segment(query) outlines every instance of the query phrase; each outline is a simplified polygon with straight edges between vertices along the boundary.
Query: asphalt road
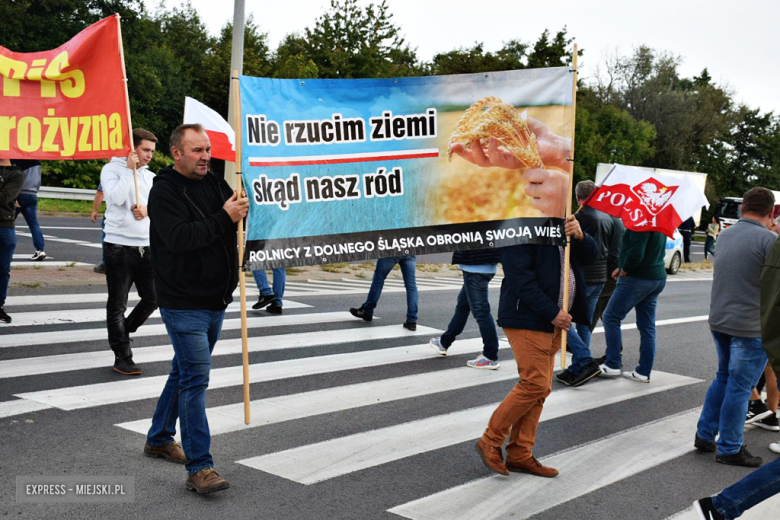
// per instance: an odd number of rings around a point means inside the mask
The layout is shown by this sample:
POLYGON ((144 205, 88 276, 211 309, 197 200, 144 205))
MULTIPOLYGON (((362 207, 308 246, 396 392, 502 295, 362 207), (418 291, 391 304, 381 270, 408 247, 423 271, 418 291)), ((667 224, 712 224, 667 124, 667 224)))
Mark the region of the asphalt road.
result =
MULTIPOLYGON (((179 465, 142 456, 144 426, 133 423, 151 418, 156 402, 156 386, 169 370, 168 339, 155 317, 142 327, 132 346, 145 373, 135 380, 113 373, 104 330, 104 287, 11 288, 6 307, 16 324, 0 328, 0 437, 2 441, 0 511, 10 518, 179 518, 202 517, 282 519, 401 518, 665 519, 686 510, 694 499, 714 493, 747 474, 750 470, 716 464, 712 456, 693 453, 694 419, 713 374, 716 360, 706 320, 711 280, 682 273, 670 279, 658 303, 657 354, 652 383, 596 379, 579 389, 568 389, 555 382, 539 427, 535 455, 558 463, 562 474, 552 481, 526 475, 490 476, 472 447, 490 412, 516 382, 510 349, 500 350, 501 369, 493 372, 465 368, 465 362, 480 352, 479 332, 473 319, 445 358, 437 356, 425 343, 447 327, 458 290, 456 281, 421 279, 419 335, 403 332, 405 298, 397 283, 389 283, 370 325, 343 314, 363 301, 368 281, 356 279, 329 285, 303 282, 288 284, 284 317, 250 312, 251 399, 266 401, 253 403, 251 428, 240 426, 241 388, 237 342, 240 330, 226 327, 215 350, 208 408, 222 407, 223 417, 212 416, 212 451, 218 471, 232 483, 228 491, 201 497, 184 490, 185 470, 179 465), (134 476, 135 500, 124 504, 17 504, 16 476, 134 476)), ((98 263, 101 250, 90 245, 100 241, 99 225, 85 219, 42 217, 47 253, 57 261, 98 263)), ((745 439, 753 453, 772 461, 769 443, 778 441, 778 433, 750 430, 745 439)), ((624 366, 633 367, 638 358, 639 333, 631 329, 624 331, 624 366)), ((603 332, 593 336, 593 353, 599 356, 605 349, 603 332)), ((17 254, 32 253, 31 239, 21 236, 17 254)), ((499 289, 492 288, 491 305, 496 309, 499 289)), ((240 313, 230 308, 226 320, 236 320, 240 313)))

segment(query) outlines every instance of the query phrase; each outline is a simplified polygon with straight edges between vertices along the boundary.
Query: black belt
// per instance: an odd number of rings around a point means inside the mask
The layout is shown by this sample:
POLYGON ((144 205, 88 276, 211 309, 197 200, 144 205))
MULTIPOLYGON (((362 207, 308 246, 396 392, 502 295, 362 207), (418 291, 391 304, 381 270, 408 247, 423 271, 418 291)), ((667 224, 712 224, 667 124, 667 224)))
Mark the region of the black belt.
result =
POLYGON ((129 246, 109 243, 105 242, 105 246, 116 247, 121 248, 130 253, 138 252, 142 258, 145 253, 150 250, 149 246, 129 246))

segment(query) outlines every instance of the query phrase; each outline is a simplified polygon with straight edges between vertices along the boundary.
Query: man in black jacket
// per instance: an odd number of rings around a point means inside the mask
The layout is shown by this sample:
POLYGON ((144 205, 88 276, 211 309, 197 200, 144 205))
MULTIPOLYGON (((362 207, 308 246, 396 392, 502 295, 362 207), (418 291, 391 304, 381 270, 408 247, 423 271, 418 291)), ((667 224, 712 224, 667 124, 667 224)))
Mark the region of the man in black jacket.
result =
POLYGON ((567 346, 572 354, 572 360, 568 369, 557 374, 556 379, 567 386, 579 387, 600 373, 599 363, 593 360, 590 349, 591 330, 590 325, 598 298, 608 278, 608 264, 610 260, 617 262, 617 252, 614 252, 614 259, 609 258, 612 239, 616 231, 612 217, 591 207, 582 205, 595 188, 595 182, 588 180, 577 184, 575 192, 578 204, 581 208, 575 215, 584 232, 593 237, 597 244, 599 251, 598 257, 594 263, 584 267, 585 286, 583 288, 585 298, 587 323, 570 327, 567 336, 567 346))
POLYGON ((205 393, 208 386, 212 350, 220 335, 225 309, 231 301, 238 278, 237 237, 236 223, 248 213, 248 199, 233 192, 225 181, 208 170, 211 144, 201 125, 177 126, 170 140, 175 165, 158 172, 149 197, 150 239, 158 303, 175 352, 169 377, 157 405, 144 450, 146 455, 186 464, 188 475, 186 487, 199 493, 208 493, 228 488, 229 483, 214 471, 210 447, 210 437, 205 407, 205 393), (177 418, 180 422, 183 451, 174 440, 177 418))
POLYGON ((15 201, 20 192, 23 185, 25 176, 21 169, 11 165, 10 159, 0 159, 0 322, 11 323, 12 319, 4 310, 4 306, 7 294, 7 290, 10 279, 10 269, 17 240, 15 229, 15 201))
POLYGON ((691 261, 690 255, 692 238, 695 228, 695 222, 692 216, 690 217, 679 225, 678 230, 681 234, 683 239, 684 261, 686 263, 690 263, 691 261))
POLYGON ((459 266, 463 274, 463 286, 457 298, 455 313, 451 320, 445 333, 439 338, 430 339, 429 345, 441 356, 446 356, 448 349, 463 330, 471 312, 477 322, 483 342, 483 353, 475 359, 467 361, 468 367, 494 370, 499 368, 498 357, 498 338, 495 324, 491 315, 488 297, 488 286, 497 271, 497 265, 501 258, 498 248, 472 251, 457 251, 453 254, 452 263, 459 266))
POLYGON ((584 233, 574 216, 569 216, 565 224, 565 234, 571 238, 571 254, 568 309, 563 308, 563 284, 564 248, 552 245, 520 245, 502 248, 501 259, 504 270, 499 306, 498 323, 503 329, 510 343, 518 368, 520 379, 493 414, 482 437, 476 444, 476 448, 486 466, 496 473, 508 475, 510 470, 546 477, 554 477, 559 473, 556 469, 543 466, 533 455, 537 427, 546 397, 550 394, 556 354, 561 346, 561 332, 569 329, 572 322, 584 324, 588 322, 585 310, 584 277, 582 266, 592 263, 598 256, 598 248, 594 239, 584 233), (501 449, 508 435, 509 441, 506 446, 506 464, 501 449))

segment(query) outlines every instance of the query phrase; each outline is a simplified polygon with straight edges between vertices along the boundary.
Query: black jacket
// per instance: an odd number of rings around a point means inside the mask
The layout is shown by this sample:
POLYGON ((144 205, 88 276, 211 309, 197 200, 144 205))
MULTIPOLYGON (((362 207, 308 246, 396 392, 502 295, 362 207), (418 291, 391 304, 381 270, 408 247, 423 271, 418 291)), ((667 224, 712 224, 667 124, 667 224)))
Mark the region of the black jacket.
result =
MULTIPOLYGON (((507 328, 554 332, 553 322, 560 310, 557 304, 560 290, 561 266, 558 246, 544 245, 516 245, 501 249, 501 256, 504 273, 499 302, 498 325, 507 328)), ((588 325, 591 321, 586 315, 584 296, 585 292, 584 278, 582 266, 592 263, 598 256, 598 248, 594 239, 585 233, 585 238, 582 242, 572 239, 572 249, 570 260, 576 283, 576 291, 571 313, 574 323, 588 325)))
MULTIPOLYGON (((605 283, 610 274, 608 269, 610 249, 614 235, 617 231, 622 234, 622 230, 617 230, 612 217, 589 206, 585 206, 579 211, 575 215, 583 231, 593 237, 596 242, 599 252, 597 259, 592 264, 583 267, 586 285, 595 285, 605 283)), ((617 264, 617 250, 613 259, 617 264)))
POLYGON ((200 181, 190 180, 169 166, 155 176, 149 198, 148 209, 150 220, 150 244, 158 304, 161 308, 185 310, 223 310, 232 300, 232 294, 238 282, 237 226, 222 207, 234 192, 223 179, 210 172, 200 181))
POLYGON ((16 166, 0 166, 0 227, 15 227, 15 202, 23 185, 25 177, 23 171, 16 166))
POLYGON ((454 252, 451 263, 455 265, 475 265, 496 264, 501 261, 500 249, 478 249, 480 250, 458 251, 454 252))

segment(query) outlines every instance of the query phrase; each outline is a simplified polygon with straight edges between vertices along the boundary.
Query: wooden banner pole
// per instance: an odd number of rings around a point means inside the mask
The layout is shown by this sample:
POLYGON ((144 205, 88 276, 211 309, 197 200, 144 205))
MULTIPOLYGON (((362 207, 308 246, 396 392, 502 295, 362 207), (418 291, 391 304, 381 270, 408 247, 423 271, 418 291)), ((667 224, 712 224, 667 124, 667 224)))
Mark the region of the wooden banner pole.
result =
MULTIPOLYGON (((571 215, 573 185, 574 163, 576 112, 576 97, 578 76, 577 65, 577 59, 578 49, 577 44, 574 44, 572 59, 572 70, 573 74, 572 93, 571 128, 571 155, 569 159, 572 167, 569 177, 569 184, 567 192, 566 206, 566 219, 571 215)), ((569 303, 569 278, 570 264, 571 238, 567 236, 566 242, 564 268, 563 301, 563 309, 568 311, 569 303)), ((566 364, 567 330, 563 330, 561 336, 561 357, 560 364, 562 368, 566 369, 566 364)), ((584 287, 576 290, 584 291, 584 287)))
MULTIPOLYGON (((250 399, 249 376, 248 341, 247 315, 246 292, 245 274, 242 267, 244 254, 244 222, 242 218, 238 223, 238 249, 240 297, 240 305, 242 348, 244 410, 245 424, 250 425, 250 399)), ((240 196, 243 189, 242 182, 242 158, 241 109, 238 71, 234 70, 231 79, 234 103, 234 115, 235 147, 236 151, 235 166, 237 192, 240 196)))
MULTIPOLYGON (((118 39, 123 76, 123 80, 125 88, 126 102, 128 129, 129 129, 128 138, 131 150, 132 152, 134 150, 133 141, 133 129, 131 119, 131 113, 129 101, 128 81, 126 71, 122 37, 121 26, 121 18, 119 14, 116 14, 117 19, 118 39)), ((138 186, 138 177, 135 165, 132 169, 133 171, 136 200, 136 205, 140 205, 140 194, 138 186)))

